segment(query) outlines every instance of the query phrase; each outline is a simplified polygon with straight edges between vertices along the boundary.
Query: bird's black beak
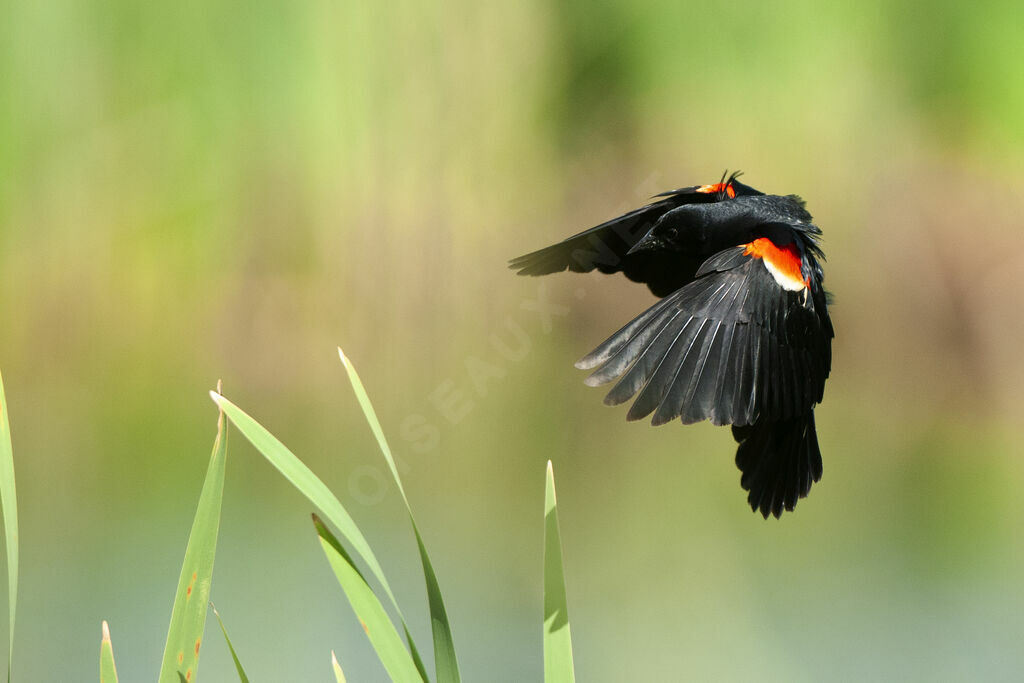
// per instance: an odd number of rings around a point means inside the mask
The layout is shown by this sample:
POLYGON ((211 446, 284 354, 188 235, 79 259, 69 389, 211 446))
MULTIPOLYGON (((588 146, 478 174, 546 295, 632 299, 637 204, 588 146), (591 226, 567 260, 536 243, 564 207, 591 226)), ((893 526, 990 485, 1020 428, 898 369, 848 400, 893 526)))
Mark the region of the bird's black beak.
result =
POLYGON ((649 232, 632 246, 627 253, 627 255, 632 255, 636 253, 653 250, 660 247, 662 242, 660 238, 654 235, 654 229, 652 228, 649 232))

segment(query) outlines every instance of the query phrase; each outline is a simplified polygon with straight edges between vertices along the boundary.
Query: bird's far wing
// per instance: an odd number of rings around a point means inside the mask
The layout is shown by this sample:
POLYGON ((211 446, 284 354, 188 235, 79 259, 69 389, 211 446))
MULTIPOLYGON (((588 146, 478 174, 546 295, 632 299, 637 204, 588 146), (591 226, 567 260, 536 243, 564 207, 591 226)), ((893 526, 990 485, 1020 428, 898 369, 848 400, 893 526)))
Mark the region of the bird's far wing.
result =
POLYGON ((586 383, 595 386, 618 380, 604 401, 613 406, 637 396, 627 416, 631 421, 653 413, 652 424, 662 424, 679 417, 687 424, 709 419, 715 424, 751 425, 760 418, 785 419, 804 414, 821 399, 830 361, 830 336, 814 306, 814 298, 783 288, 761 260, 745 253, 744 247, 731 247, 709 258, 698 270, 696 279, 655 304, 577 363, 581 369, 597 368, 586 383))
POLYGON ((690 281, 700 262, 698 258, 677 254, 650 252, 627 254, 630 250, 666 212, 683 204, 712 202, 719 200, 718 185, 686 187, 659 195, 664 198, 601 224, 548 247, 512 259, 508 266, 521 275, 539 276, 567 270, 580 273, 597 270, 603 273, 623 272, 631 280, 647 284, 656 296, 665 296, 690 281))

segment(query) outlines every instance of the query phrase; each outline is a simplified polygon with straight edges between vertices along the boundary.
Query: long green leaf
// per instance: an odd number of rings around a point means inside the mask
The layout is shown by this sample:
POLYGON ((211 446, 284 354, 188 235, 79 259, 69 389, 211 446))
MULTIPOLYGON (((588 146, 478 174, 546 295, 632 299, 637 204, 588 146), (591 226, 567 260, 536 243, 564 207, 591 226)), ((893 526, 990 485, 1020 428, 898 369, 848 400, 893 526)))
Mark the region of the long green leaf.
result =
POLYGON ((236 427, 271 464, 321 511, 326 519, 338 529, 343 537, 352 547, 356 555, 365 562, 374 578, 383 588, 400 619, 414 660, 420 670, 424 669, 420 656, 406 625, 405 619, 378 560, 355 522, 337 498, 320 479, 281 442, 260 424, 226 398, 212 391, 210 395, 236 427))
POLYGON ((347 683, 342 669, 333 650, 332 650, 331 654, 332 662, 332 669, 334 673, 336 679, 336 683, 347 683))
POLYGON ((567 601, 562 561, 561 547, 552 463, 548 461, 546 476, 545 500, 544 569, 544 631, 543 638, 545 683, 571 683, 575 680, 567 601))
POLYGON ((417 666, 379 600, 340 543, 317 516, 313 514, 313 520, 327 559, 379 658, 392 680, 404 683, 419 683, 424 680, 417 666))
POLYGON ((194 683, 209 601, 220 518, 225 470, 227 442, 227 425, 222 410, 218 417, 217 434, 186 549, 173 607, 159 678, 160 683, 179 683, 182 679, 194 683))
POLYGON ((19 558, 19 539, 17 507, 13 453, 6 401, 3 386, 2 375, 0 375, 0 505, 3 515, 7 558, 7 566, 9 597, 9 641, 8 680, 10 682, 14 640, 19 558))
POLYGON ((217 610, 211 603, 211 607, 217 619, 223 634, 231 655, 239 677, 240 683, 248 683, 248 679, 230 639, 228 635, 222 619, 217 610))
POLYGON ((102 634, 100 660, 100 683, 118 683, 118 678, 114 660, 108 623, 104 620, 102 623, 102 634))
POLYGON ((374 409, 359 375, 340 347, 337 350, 343 363, 359 403, 389 467, 407 510, 416 539, 424 573, 431 619, 434 649, 436 678, 438 683, 458 683, 460 676, 450 625, 438 581, 416 523, 392 454, 374 409))

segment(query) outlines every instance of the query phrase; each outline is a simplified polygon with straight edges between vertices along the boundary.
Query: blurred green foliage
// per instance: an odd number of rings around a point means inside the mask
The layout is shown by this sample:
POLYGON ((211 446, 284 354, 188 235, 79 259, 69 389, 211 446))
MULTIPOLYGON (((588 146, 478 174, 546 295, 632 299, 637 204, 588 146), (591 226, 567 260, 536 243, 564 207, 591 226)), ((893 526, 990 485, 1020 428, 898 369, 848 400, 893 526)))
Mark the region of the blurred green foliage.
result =
MULTIPOLYGON (((15 679, 72 680, 95 667, 94 626, 105 617, 118 635, 119 669, 130 679, 154 675, 166 626, 166 587, 173 584, 203 471, 213 412, 205 393, 222 377, 226 390, 340 492, 368 534, 384 540, 383 565, 408 563, 414 542, 333 353, 340 342, 358 364, 388 432, 446 597, 466 680, 537 680, 542 670, 538 471, 550 456, 559 470, 565 562, 574 615, 575 663, 582 680, 1014 679, 1024 670, 1018 635, 1024 629, 1022 469, 1017 431, 1024 416, 1023 318, 1013 310, 1024 274, 1014 247, 1024 206, 1024 45, 1018 35, 1024 11, 1018 2, 678 3, 185 2, 171 3, 9 2, 0 9, 0 349, 17 457, 23 559, 15 679), (515 279, 504 260, 590 226, 664 189, 717 179, 726 166, 766 191, 801 193, 826 233, 827 281, 837 295, 835 369, 818 415, 825 477, 793 515, 768 524, 745 509, 727 429, 629 424, 570 365, 651 301, 648 293, 620 278, 515 279), (549 322, 521 307, 541 286, 568 311, 549 322)), ((320 599, 331 578, 307 522, 308 506, 242 443, 228 467, 214 598, 230 619, 240 658, 262 678, 327 678, 326 651, 336 649, 351 681, 383 677, 345 603, 320 599)), ((204 652, 204 678, 232 676, 230 654, 213 646, 204 652)), ((392 577, 400 600, 422 594, 415 563, 392 577)), ((430 632, 426 619, 410 625, 419 640, 430 632)))

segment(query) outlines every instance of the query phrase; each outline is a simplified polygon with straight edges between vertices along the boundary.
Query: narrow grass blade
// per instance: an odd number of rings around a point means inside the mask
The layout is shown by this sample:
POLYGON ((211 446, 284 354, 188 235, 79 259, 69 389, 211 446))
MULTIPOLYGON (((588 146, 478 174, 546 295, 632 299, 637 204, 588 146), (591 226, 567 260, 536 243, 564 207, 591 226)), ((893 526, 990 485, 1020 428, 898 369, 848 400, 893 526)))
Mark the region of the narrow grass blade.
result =
POLYGON ((232 657, 237 673, 239 677, 240 683, 248 683, 248 679, 227 633, 224 625, 219 613, 211 602, 211 607, 217 619, 232 657))
POLYGON ((218 430, 187 546, 173 607, 159 678, 160 683, 178 683, 182 680, 194 683, 209 600, 220 518, 225 470, 227 442, 227 425, 222 411, 218 417, 218 430))
POLYGON ((392 454, 374 409, 363 384, 354 367, 339 346, 338 351, 359 403, 389 467, 407 510, 416 539, 425 578, 432 629, 437 683, 458 683, 460 676, 450 625, 438 582, 406 495, 392 454))
POLYGON ((419 668, 423 669, 421 659, 406 626, 405 620, 379 562, 358 526, 336 497, 320 479, 281 442, 260 424, 226 398, 215 392, 210 395, 235 426, 274 467, 321 511, 326 519, 338 529, 360 559, 365 562, 374 578, 382 587, 401 620, 412 655, 419 668))
POLYGON ((336 683, 346 683, 345 676, 333 650, 332 650, 331 654, 332 662, 332 669, 335 675, 336 683))
POLYGON ((104 620, 102 623, 102 634, 100 658, 100 683, 117 683, 118 679, 114 660, 108 623, 104 620))
POLYGON ((575 682, 575 678, 565 584, 563 571, 561 547, 552 463, 548 461, 546 476, 545 499, 544 572, 544 631, 543 638, 545 683, 575 682))
POLYGON ((2 375, 0 375, 0 504, 3 516, 6 546, 9 599, 9 641, 8 680, 10 682, 14 640, 19 558, 19 535, 13 453, 6 401, 3 386, 2 375))
POLYGON ((414 683, 420 683, 425 680, 379 600, 340 543, 317 516, 313 514, 313 521, 328 561, 387 673, 393 681, 414 683))

